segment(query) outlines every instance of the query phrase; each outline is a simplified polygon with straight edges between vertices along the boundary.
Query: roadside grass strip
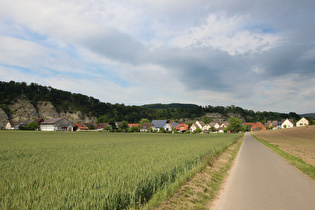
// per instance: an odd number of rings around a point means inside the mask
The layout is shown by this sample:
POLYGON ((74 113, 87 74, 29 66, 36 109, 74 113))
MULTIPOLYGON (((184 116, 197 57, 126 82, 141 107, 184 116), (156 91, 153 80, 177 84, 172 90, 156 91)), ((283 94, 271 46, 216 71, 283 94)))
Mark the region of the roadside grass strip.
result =
POLYGON ((213 199, 216 197, 225 178, 228 174, 228 172, 240 148, 243 138, 236 138, 234 142, 230 145, 204 159, 202 165, 198 168, 190 173, 190 175, 181 183, 171 186, 171 189, 157 192, 149 202, 149 203, 141 209, 208 209, 212 204, 213 199))
POLYGON ((297 168, 310 177, 315 180, 315 168, 314 166, 307 163, 300 158, 285 152, 278 147, 278 146, 271 144, 264 140, 255 136, 256 135, 252 134, 253 137, 269 148, 275 152, 289 162, 289 163, 297 168))

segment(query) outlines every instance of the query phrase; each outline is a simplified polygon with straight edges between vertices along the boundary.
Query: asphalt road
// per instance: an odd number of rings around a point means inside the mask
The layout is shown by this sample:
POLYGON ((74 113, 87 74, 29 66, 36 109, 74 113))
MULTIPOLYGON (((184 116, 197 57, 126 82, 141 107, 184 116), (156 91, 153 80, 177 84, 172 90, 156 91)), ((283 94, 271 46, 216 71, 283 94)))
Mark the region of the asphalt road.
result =
POLYGON ((223 192, 220 197, 215 209, 218 210, 257 210, 261 209, 268 210, 287 210, 291 209, 302 210, 315 210, 315 181, 305 175, 255 139, 248 133, 246 133, 241 147, 223 192))

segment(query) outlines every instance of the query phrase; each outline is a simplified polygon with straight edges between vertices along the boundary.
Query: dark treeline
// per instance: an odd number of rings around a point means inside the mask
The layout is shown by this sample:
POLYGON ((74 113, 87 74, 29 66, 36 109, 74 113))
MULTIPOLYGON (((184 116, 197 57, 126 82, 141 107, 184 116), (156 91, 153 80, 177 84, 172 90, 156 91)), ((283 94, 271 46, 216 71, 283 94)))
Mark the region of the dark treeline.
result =
POLYGON ((279 120, 287 118, 291 118, 297 120, 301 118, 296 113, 290 112, 289 114, 273 112, 255 112, 251 110, 245 110, 234 105, 226 107, 220 106, 200 106, 192 104, 155 104, 140 106, 126 106, 123 104, 112 104, 102 102, 95 98, 84 95, 56 89, 51 87, 43 86, 33 83, 29 85, 24 82, 17 82, 12 81, 8 82, 0 82, 0 107, 10 116, 10 111, 7 106, 11 104, 19 97, 24 96, 36 107, 37 101, 50 101, 59 112, 75 112, 80 111, 89 116, 94 116, 99 118, 99 122, 107 122, 111 120, 118 121, 126 121, 132 123, 139 122, 141 119, 146 118, 150 120, 155 119, 167 119, 171 120, 188 119, 194 120, 202 117, 207 113, 218 113, 222 114, 224 118, 228 119, 228 113, 237 113, 247 122, 274 120, 279 120))

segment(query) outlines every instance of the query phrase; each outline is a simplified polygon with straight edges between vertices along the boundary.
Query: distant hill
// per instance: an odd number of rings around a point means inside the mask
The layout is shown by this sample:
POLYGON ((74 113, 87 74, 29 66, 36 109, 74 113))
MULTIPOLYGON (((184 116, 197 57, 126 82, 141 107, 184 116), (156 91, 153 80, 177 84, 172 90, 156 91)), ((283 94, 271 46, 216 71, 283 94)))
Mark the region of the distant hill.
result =
POLYGON ((0 123, 9 120, 21 120, 39 117, 43 118, 58 117, 64 117, 75 122, 106 122, 113 121, 117 122, 122 121, 126 121, 130 123, 136 123, 145 118, 150 120, 157 119, 166 119, 177 122, 191 122, 200 119, 206 122, 227 120, 232 117, 236 117, 248 122, 255 122, 259 121, 264 122, 268 120, 279 120, 287 118, 298 120, 302 117, 293 112, 288 113, 266 112, 256 112, 232 105, 227 107, 219 106, 201 106, 194 104, 183 104, 179 103, 163 104, 159 103, 140 106, 126 106, 123 104, 112 104, 107 102, 103 102, 90 96, 61 90, 50 87, 44 86, 34 83, 28 84, 24 82, 14 82, 16 81, 4 82, 0 82, 0 123))
POLYGON ((299 114, 299 116, 307 118, 310 116, 314 119, 315 119, 315 113, 309 113, 305 114, 299 114))
POLYGON ((198 108, 199 106, 195 104, 188 104, 174 103, 168 104, 154 103, 156 104, 151 104, 143 105, 142 107, 153 109, 176 109, 180 108, 187 109, 198 108))

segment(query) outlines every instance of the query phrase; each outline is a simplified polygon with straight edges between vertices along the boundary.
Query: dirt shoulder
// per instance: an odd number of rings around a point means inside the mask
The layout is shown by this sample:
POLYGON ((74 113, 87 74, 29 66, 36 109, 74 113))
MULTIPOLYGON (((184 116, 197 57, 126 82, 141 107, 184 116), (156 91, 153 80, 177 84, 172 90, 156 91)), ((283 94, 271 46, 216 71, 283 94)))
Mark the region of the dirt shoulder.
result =
POLYGON ((190 181, 180 188, 180 190, 174 195, 155 209, 210 209, 221 188, 222 188, 222 184, 226 179, 229 170, 236 156, 242 142, 243 137, 232 145, 223 153, 219 157, 213 164, 212 166, 208 165, 205 169, 193 177, 190 181))
POLYGON ((311 165, 315 166, 315 125, 311 126, 306 126, 294 128, 290 128, 277 130, 255 132, 254 135, 259 138, 267 142, 276 146, 280 149, 290 154, 300 158, 307 163, 311 165))

